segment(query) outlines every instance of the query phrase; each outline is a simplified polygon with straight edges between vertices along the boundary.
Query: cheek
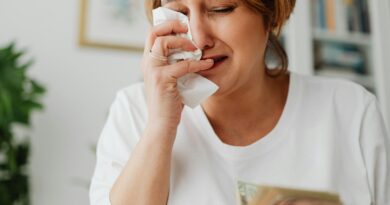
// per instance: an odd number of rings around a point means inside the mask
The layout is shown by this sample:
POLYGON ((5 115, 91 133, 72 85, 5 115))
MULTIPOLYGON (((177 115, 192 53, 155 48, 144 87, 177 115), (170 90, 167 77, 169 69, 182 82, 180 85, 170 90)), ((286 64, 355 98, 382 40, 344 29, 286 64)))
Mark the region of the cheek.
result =
POLYGON ((264 51, 266 47, 268 35, 263 23, 263 19, 257 15, 243 15, 242 18, 236 18, 233 20, 228 20, 229 24, 222 24, 218 30, 222 40, 230 47, 235 56, 242 56, 242 58, 254 58, 255 55, 257 59, 258 57, 263 58, 264 51))
POLYGON ((232 47, 233 51, 234 61, 238 61, 237 63, 241 64, 240 67, 244 66, 247 69, 251 67, 255 67, 258 68, 264 61, 264 53, 266 48, 267 42, 267 37, 263 31, 263 30, 254 31, 253 29, 246 32, 243 31, 240 35, 241 35, 240 39, 233 42, 234 47, 232 47))
POLYGON ((263 27, 262 19, 260 18, 256 21, 249 21, 242 29, 242 33, 246 36, 242 38, 247 40, 243 41, 243 43, 251 52, 256 54, 258 56, 263 56, 258 54, 263 54, 267 43, 268 36, 264 26, 263 27))

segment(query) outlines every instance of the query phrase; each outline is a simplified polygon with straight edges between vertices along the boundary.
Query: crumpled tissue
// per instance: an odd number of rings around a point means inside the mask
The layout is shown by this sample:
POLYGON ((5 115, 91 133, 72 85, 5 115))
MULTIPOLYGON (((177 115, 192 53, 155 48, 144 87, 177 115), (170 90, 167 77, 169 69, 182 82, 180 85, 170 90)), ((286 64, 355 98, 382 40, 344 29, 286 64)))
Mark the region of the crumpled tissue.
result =
MULTIPOLYGON (((206 99, 218 90, 219 87, 216 84, 200 75, 195 73, 189 73, 178 79, 178 89, 183 99, 183 103, 189 107, 194 108, 202 103, 206 99)), ((153 16, 153 25, 157 25, 162 23, 168 20, 178 20, 189 28, 187 33, 176 34, 178 36, 188 39, 192 41, 192 37, 189 24, 188 17, 181 13, 164 7, 160 7, 152 10, 153 16)), ((199 61, 202 55, 202 51, 198 47, 198 49, 192 52, 187 51, 183 51, 180 49, 172 49, 169 51, 170 55, 168 57, 168 63, 171 64, 175 63, 181 60, 185 60, 190 59, 199 61)))

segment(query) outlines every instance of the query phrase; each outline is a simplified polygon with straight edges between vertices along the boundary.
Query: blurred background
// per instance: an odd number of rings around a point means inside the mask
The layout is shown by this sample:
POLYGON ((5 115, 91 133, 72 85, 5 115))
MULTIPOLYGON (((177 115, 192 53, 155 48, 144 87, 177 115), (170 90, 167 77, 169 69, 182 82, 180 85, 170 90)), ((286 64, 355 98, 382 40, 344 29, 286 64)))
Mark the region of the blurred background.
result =
MULTIPOLYGON (((141 80, 140 62, 145 37, 148 24, 144 13, 142 0, 37 0, 33 1, 19 0, 0 0, 0 177, 0 204, 27 204, 25 199, 30 198, 31 204, 40 205, 49 205, 88 204, 88 187, 95 163, 94 149, 108 113, 109 107, 119 89, 141 80)), ((290 59, 290 70, 309 75, 324 75, 352 80, 364 86, 378 97, 388 127, 390 116, 390 84, 389 79, 390 51, 390 4, 390 0, 298 0, 296 10, 281 37, 290 59)))

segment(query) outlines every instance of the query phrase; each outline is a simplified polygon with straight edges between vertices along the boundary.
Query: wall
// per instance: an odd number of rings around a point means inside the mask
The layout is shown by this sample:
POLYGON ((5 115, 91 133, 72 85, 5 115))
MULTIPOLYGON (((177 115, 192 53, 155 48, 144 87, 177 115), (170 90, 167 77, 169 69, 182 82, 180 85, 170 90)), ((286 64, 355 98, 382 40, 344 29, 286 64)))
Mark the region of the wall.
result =
POLYGON ((140 79, 141 77, 139 66, 140 54, 134 53, 105 50, 79 48, 77 44, 78 22, 79 14, 78 10, 79 0, 0 0, 0 45, 3 46, 15 39, 19 48, 27 48, 29 55, 35 57, 35 63, 30 72, 32 76, 45 84, 49 90, 44 99, 45 108, 44 112, 35 113, 33 120, 34 129, 31 133, 32 147, 31 169, 32 173, 32 202, 36 205, 67 205, 88 204, 88 191, 86 185, 93 171, 95 160, 93 153, 90 148, 97 140, 105 119, 109 106, 112 101, 117 90, 140 79))

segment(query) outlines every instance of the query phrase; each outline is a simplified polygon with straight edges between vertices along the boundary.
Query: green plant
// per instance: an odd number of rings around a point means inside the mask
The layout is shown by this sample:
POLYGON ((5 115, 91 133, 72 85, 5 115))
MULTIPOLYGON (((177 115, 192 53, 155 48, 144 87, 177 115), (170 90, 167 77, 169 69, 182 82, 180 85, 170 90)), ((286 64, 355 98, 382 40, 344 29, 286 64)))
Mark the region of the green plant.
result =
POLYGON ((32 60, 24 64, 20 58, 24 56, 24 51, 20 51, 16 49, 13 42, 9 45, 0 49, 0 205, 13 205, 18 204, 25 205, 29 204, 29 189, 27 168, 29 152, 29 144, 28 140, 21 141, 17 142, 13 128, 16 124, 20 124, 26 127, 30 127, 30 116, 33 110, 44 108, 43 107, 40 100, 46 89, 38 83, 27 76, 27 69, 32 65, 32 60))

